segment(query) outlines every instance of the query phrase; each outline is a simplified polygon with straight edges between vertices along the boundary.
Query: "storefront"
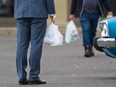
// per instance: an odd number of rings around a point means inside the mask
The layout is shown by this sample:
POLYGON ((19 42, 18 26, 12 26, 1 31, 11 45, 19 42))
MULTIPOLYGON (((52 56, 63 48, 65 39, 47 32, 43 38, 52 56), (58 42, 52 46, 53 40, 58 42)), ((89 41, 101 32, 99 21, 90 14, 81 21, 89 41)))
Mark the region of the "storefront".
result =
MULTIPOLYGON (((56 19, 56 23, 61 26, 65 26, 69 20, 69 16, 70 10, 71 0, 53 0, 55 1, 56 11, 56 17, 57 15, 56 19)), ((12 23, 12 20, 14 20, 13 18, 13 10, 14 12, 13 7, 14 6, 13 3, 14 0, 0 0, 0 26, 4 26, 4 23, 8 22, 10 26, 11 25, 14 25, 14 21, 12 23), (10 24, 9 22, 10 20, 10 24), (7 18, 8 17, 10 18, 7 18)), ((113 13, 114 13, 115 16, 116 14, 116 7, 115 6, 116 0, 109 0, 110 5, 111 3, 113 13)), ((50 20, 48 20, 49 22, 50 24, 50 20)), ((76 22, 78 24, 79 26, 78 22, 76 22)), ((79 20, 75 20, 77 21, 79 20)))
MULTIPOLYGON (((4 26, 2 27, 6 26, 10 25, 9 26, 11 25, 12 27, 15 23, 14 24, 13 13, 13 1, 15 0, 0 0, 0 26, 4 26), (8 22, 7 25, 6 24, 6 22, 8 22)), ((69 5, 71 0, 53 0, 55 1, 56 15, 57 16, 56 19, 56 24, 60 25, 61 27, 63 25, 64 26, 67 22, 69 19, 69 8, 70 6, 69 5)), ((50 23, 50 20, 47 21, 50 23)))
POLYGON ((1 17, 8 16, 6 17, 10 16, 13 16, 13 8, 14 4, 13 6, 13 0, 0 0, 0 15, 1 17))

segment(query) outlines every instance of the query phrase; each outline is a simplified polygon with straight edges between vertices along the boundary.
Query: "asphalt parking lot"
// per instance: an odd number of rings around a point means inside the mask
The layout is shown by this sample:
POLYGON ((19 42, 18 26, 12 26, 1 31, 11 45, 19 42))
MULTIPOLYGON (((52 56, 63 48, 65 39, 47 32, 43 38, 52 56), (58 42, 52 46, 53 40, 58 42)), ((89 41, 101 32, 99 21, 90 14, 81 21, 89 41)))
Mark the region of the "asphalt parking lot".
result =
MULTIPOLYGON (((52 47, 47 44, 44 43, 43 50, 42 58, 41 63, 41 72, 40 76, 42 80, 46 80, 47 82, 47 84, 43 85, 35 85, 32 87, 112 87, 116 87, 116 59, 115 59, 108 57, 103 53, 99 52, 94 49, 95 55, 94 57, 89 58, 85 58, 83 55, 84 49, 83 51, 82 42, 82 36, 80 39, 72 44, 68 44, 64 42, 62 46, 52 47)), ((20 87, 20 85, 18 85, 18 79, 16 73, 15 60, 16 42, 16 34, 12 33, 14 32, 11 32, 7 33, 1 33, 0 36, 0 87, 20 87)), ((31 87, 33 86, 27 85, 25 86, 21 86, 24 87, 31 87)), ((27 71, 29 71, 29 67, 28 66, 27 71)), ((14 31, 15 33, 15 28, 14 31)))

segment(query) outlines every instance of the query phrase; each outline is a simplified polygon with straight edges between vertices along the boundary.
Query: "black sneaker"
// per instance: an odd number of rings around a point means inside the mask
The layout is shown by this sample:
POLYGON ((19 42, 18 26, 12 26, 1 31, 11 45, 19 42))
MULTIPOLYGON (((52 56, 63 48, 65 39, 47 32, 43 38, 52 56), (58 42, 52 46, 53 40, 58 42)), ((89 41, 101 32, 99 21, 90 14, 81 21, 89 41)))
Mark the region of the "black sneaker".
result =
POLYGON ((27 79, 24 79, 19 81, 19 85, 27 85, 28 83, 27 79))
POLYGON ((31 85, 37 85, 46 84, 46 81, 37 80, 31 81, 29 79, 28 84, 31 85))

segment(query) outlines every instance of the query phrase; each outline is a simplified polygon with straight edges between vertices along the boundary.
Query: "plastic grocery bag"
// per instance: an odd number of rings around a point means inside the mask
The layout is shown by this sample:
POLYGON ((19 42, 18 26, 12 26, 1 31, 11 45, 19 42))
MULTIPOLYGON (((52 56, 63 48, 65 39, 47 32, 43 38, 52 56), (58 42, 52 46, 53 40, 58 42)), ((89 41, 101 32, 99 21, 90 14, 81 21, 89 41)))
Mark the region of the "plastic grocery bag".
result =
POLYGON ((44 42, 50 44, 51 46, 55 46, 62 45, 63 41, 63 36, 58 29, 58 26, 53 23, 51 23, 47 28, 46 33, 44 38, 44 42))
POLYGON ((80 37, 76 26, 74 22, 71 20, 67 25, 66 27, 65 40, 66 43, 70 44, 79 39, 80 37))

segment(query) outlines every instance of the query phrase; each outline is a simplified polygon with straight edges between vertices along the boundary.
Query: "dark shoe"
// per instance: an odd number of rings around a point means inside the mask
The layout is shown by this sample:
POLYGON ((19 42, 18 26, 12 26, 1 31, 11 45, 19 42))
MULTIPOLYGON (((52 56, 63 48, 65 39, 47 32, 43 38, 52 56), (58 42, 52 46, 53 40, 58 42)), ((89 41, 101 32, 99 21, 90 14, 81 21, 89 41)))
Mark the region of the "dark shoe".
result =
POLYGON ((28 83, 27 79, 23 79, 25 80, 20 80, 19 83, 19 85, 27 85, 28 83))
POLYGON ((92 50, 92 46, 88 45, 83 47, 85 48, 85 51, 84 56, 87 57, 89 57, 94 56, 94 52, 92 50))
POLYGON ((87 57, 91 57, 92 55, 91 51, 89 50, 85 50, 85 52, 84 56, 87 57))
POLYGON ((94 56, 94 52, 88 51, 86 50, 84 55, 85 57, 89 57, 94 56))
POLYGON ((28 81, 29 85, 37 85, 46 84, 46 81, 36 80, 34 81, 28 81))

